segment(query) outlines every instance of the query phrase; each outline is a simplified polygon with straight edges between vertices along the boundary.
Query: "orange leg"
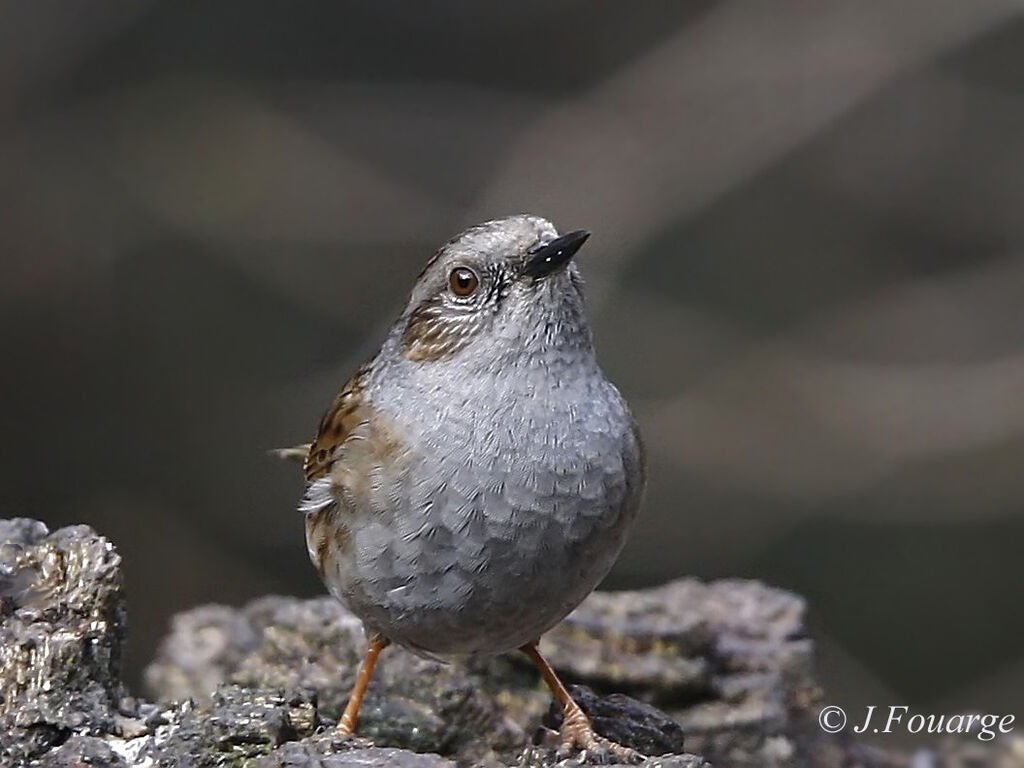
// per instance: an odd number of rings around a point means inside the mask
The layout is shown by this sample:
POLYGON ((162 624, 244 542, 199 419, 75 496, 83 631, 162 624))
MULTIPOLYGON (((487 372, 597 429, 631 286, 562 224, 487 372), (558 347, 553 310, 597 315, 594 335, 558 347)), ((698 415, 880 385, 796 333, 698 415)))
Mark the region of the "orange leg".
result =
POLYGON ((344 737, 350 736, 354 733, 359 711, 379 655, 391 643, 388 639, 378 634, 371 637, 367 651, 359 670, 352 692, 344 712, 337 726, 337 733, 344 737))
POLYGON ((562 752, 570 752, 576 748, 593 753, 609 752, 617 756, 635 761, 643 757, 631 749, 610 741, 596 734, 588 717, 571 696, 552 668, 539 652, 535 641, 520 648, 534 663, 564 713, 560 733, 561 741, 559 747, 562 752))

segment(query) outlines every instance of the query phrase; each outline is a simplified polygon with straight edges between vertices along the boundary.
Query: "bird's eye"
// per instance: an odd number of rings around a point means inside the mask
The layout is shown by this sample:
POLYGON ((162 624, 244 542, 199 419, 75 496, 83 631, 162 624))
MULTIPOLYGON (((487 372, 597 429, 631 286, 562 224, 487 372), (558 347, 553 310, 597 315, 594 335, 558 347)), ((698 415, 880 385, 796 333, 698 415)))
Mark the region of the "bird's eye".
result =
POLYGON ((449 284, 452 292, 458 296, 466 297, 472 294, 477 289, 479 282, 477 275, 470 269, 465 267, 458 267, 451 272, 449 278, 449 284))

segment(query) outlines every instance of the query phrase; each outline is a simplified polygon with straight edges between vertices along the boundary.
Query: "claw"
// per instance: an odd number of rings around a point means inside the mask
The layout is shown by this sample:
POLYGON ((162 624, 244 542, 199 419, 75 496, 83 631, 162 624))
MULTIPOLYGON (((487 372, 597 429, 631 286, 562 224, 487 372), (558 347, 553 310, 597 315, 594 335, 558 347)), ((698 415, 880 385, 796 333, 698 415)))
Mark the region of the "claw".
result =
POLYGON ((562 709, 562 723, 559 730, 558 759, 564 759, 576 752, 582 752, 585 760, 598 761, 602 763, 614 762, 632 764, 642 762, 647 758, 641 753, 600 736, 594 731, 592 723, 578 703, 572 698, 553 670, 540 653, 536 643, 529 643, 520 649, 534 662, 562 709))
POLYGON ((643 762, 647 758, 635 750, 602 737, 595 732, 589 719, 580 707, 574 703, 572 707, 567 707, 563 717, 563 721, 559 731, 560 740, 558 750, 559 759, 564 759, 581 750, 586 757, 602 764, 611 762, 633 764, 643 762))

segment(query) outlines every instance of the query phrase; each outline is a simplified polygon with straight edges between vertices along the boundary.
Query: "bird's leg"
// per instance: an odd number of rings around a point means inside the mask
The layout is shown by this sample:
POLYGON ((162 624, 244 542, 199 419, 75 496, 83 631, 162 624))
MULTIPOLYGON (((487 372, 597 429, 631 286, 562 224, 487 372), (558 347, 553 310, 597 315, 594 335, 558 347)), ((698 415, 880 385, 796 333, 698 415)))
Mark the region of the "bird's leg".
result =
POLYGON ((354 732, 361 704, 380 653, 390 644, 390 640, 379 634, 375 634, 370 638, 368 648, 357 675, 353 689, 344 712, 337 726, 337 733, 343 737, 351 736, 354 732))
POLYGON ((609 753, 632 762, 640 760, 643 756, 631 749, 599 736, 594 730, 590 720, 580 706, 571 696, 552 668, 539 652, 536 641, 520 648, 534 663, 558 704, 562 708, 563 718, 560 733, 559 751, 567 753, 577 750, 584 750, 592 754, 609 753))

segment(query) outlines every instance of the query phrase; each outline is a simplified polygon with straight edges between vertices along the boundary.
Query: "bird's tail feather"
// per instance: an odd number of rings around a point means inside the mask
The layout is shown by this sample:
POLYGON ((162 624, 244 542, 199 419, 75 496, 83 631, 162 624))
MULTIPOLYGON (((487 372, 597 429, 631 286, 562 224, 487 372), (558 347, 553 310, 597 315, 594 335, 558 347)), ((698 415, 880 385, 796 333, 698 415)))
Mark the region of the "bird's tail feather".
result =
POLYGON ((286 448, 281 448, 269 450, 268 454, 275 456, 281 459, 300 462, 304 462, 308 454, 311 445, 307 443, 286 448))

